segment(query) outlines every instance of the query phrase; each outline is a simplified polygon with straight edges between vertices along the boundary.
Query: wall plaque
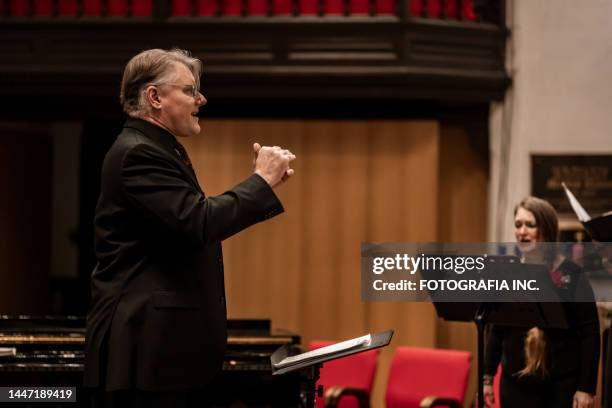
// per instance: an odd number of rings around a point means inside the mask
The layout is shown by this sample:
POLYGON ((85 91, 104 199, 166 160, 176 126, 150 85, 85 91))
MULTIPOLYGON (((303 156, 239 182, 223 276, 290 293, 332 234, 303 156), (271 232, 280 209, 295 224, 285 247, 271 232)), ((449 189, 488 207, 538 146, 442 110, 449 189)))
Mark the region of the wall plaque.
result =
POLYGON ((545 199, 551 203, 561 214, 574 214, 560 184, 564 181, 589 214, 593 217, 612 210, 612 155, 531 155, 532 179, 532 195, 545 199))

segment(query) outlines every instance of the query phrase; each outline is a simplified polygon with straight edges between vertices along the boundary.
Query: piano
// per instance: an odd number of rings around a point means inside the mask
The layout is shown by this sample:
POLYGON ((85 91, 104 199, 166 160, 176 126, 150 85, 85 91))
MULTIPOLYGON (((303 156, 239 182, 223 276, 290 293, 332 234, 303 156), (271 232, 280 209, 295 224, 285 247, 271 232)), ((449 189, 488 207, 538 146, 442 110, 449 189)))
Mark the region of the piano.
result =
MULTIPOLYGON (((83 317, 65 316, 0 316, 0 386, 68 386, 77 388, 77 403, 64 403, 70 407, 89 407, 89 391, 82 386, 84 359, 85 321, 83 317)), ((281 346, 288 344, 299 352, 300 336, 281 330, 272 331, 270 320, 228 320, 228 345, 221 374, 215 383, 216 392, 214 398, 217 406, 230 408, 239 407, 259 408, 268 407, 289 408, 302 406, 301 379, 297 372, 273 377, 271 371, 270 355, 281 346)))

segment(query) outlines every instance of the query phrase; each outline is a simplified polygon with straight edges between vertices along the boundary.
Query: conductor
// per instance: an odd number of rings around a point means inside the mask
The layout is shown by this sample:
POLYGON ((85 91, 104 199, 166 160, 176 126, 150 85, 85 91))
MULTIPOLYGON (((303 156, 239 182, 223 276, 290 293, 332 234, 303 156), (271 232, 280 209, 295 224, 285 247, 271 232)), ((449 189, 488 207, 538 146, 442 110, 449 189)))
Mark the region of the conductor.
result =
POLYGON ((289 163, 296 158, 289 150, 254 144, 254 173, 220 196, 207 197, 200 186, 180 138, 197 136, 200 132, 198 110, 207 100, 199 90, 202 62, 183 50, 150 49, 134 56, 125 67, 121 84, 120 101, 128 116, 123 129, 108 152, 103 163, 101 191, 95 214, 95 249, 98 262, 91 276, 91 302, 87 318, 85 376, 84 386, 95 387, 94 405, 105 407, 177 407, 206 406, 210 383, 221 367, 227 339, 223 262, 221 244, 223 240, 254 224, 283 212, 283 207, 273 190, 294 174, 289 163))

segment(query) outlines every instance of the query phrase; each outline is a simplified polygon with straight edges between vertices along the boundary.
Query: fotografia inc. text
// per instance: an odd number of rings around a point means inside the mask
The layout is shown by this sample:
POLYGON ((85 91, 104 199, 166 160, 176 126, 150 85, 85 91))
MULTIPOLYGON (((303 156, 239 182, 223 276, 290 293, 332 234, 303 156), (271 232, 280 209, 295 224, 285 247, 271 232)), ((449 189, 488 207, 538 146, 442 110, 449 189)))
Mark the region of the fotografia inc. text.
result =
POLYGON ((375 291, 517 291, 522 290, 535 291, 539 291, 536 280, 496 280, 492 279, 482 280, 475 279, 459 280, 432 280, 423 279, 416 281, 402 280, 395 282, 385 282, 382 280, 376 280, 372 282, 372 286, 375 291))

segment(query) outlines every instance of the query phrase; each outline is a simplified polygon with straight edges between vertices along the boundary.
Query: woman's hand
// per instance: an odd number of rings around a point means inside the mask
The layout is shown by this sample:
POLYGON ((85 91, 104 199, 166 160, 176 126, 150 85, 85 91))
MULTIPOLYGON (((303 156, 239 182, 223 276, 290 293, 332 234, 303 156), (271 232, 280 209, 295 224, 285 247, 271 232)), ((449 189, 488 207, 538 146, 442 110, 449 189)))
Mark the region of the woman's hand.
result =
POLYGON ((580 391, 576 391, 574 395, 572 408, 594 408, 594 396, 588 393, 580 391))
POLYGON ((495 399, 493 387, 492 385, 483 385, 483 396, 485 408, 491 408, 495 403, 495 399))

